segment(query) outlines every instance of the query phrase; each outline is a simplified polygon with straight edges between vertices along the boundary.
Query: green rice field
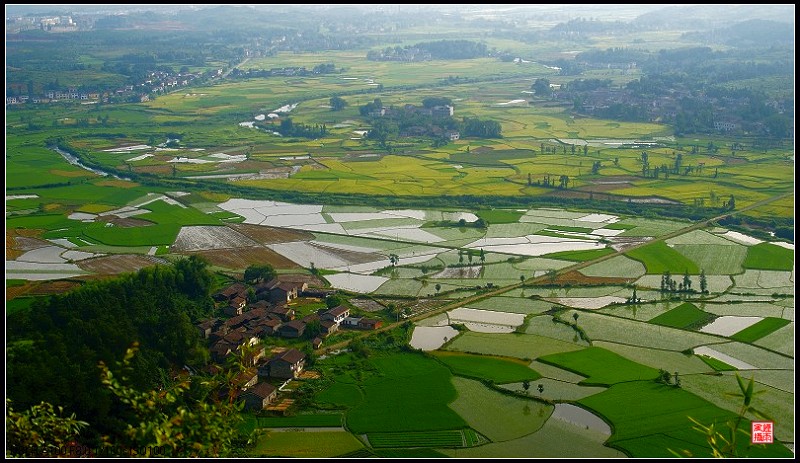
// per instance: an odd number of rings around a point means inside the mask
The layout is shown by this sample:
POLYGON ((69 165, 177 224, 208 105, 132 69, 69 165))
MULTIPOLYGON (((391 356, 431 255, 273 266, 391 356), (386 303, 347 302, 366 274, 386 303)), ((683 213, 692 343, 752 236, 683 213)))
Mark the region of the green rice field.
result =
POLYGON ((539 361, 551 364, 587 377, 581 384, 593 386, 604 385, 611 385, 616 383, 636 380, 653 379, 659 374, 657 370, 629 360, 608 350, 597 347, 590 347, 580 351, 556 354, 539 357, 539 361))

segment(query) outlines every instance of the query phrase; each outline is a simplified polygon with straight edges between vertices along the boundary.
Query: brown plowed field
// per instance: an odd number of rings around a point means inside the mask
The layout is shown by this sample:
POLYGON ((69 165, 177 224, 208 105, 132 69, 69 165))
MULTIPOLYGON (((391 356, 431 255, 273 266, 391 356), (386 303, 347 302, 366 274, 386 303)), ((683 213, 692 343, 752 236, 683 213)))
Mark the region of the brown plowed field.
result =
POLYGON ((73 280, 53 280, 51 281, 28 281, 25 285, 6 288, 6 300, 10 300, 16 297, 24 295, 43 295, 62 294, 81 285, 80 282, 73 280))
POLYGON ((625 284, 635 280, 636 278, 604 277, 587 276, 580 273, 579 271, 573 270, 557 277, 554 284, 571 285, 588 285, 611 284, 625 284))
POLYGON ((75 263, 82 269, 103 275, 114 275, 129 272, 135 272, 142 268, 159 264, 168 264, 165 260, 153 256, 135 255, 111 255, 92 258, 83 260, 75 263))
POLYGON ((251 247, 247 248, 223 249, 185 252, 184 254, 191 255, 193 254, 201 256, 208 260, 212 265, 233 270, 241 270, 255 264, 269 264, 277 269, 289 269, 300 268, 300 266, 294 262, 268 248, 262 247, 251 247))
POLYGON ((6 260, 14 260, 25 252, 30 250, 40 248, 52 244, 37 237, 44 231, 36 229, 6 229, 6 260))

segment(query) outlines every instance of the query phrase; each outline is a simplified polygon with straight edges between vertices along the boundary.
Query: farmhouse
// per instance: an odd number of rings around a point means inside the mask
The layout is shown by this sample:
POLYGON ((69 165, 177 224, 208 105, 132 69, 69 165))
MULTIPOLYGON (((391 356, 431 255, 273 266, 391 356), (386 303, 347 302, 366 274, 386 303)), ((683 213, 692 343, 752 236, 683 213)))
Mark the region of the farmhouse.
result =
POLYGON ((330 320, 334 322, 338 325, 346 318, 349 316, 350 312, 349 308, 340 305, 324 312, 320 315, 320 319, 325 320, 330 320))
POLYGON ((233 385, 240 390, 245 390, 250 387, 256 384, 258 380, 258 371, 254 368, 249 368, 235 376, 232 381, 233 385))
POLYGON ((302 371, 305 363, 305 354, 296 349, 290 349, 275 356, 268 362, 269 370, 269 376, 275 378, 290 379, 297 378, 302 371))
POLYGON ((246 307, 246 300, 244 297, 236 295, 229 301, 229 305, 223 309, 223 312, 228 315, 233 316, 242 314, 246 307))
POLYGON ((361 321, 361 317, 344 317, 346 318, 342 319, 341 325, 347 327, 353 328, 358 327, 359 322, 361 321))
POLYGON ((306 325, 303 321, 295 320, 282 325, 278 329, 279 334, 283 337, 293 338, 297 338, 303 335, 306 325))
POLYGON ((331 320, 321 320, 320 324, 322 328, 322 333, 326 335, 326 336, 330 335, 338 330, 339 326, 338 324, 331 320))
POLYGON ((244 284, 240 283, 235 283, 218 292, 213 295, 214 300, 218 302, 222 302, 231 301, 234 297, 238 296, 244 298, 247 292, 247 288, 244 284))
POLYGON ((375 319, 363 318, 358 321, 358 328, 369 330, 373 330, 377 329, 381 327, 383 323, 381 320, 375 319))
POLYGON ((218 319, 215 318, 206 320, 200 322, 195 325, 203 338, 208 339, 214 331, 215 331, 222 325, 222 321, 218 319))
POLYGON ((244 408, 247 410, 261 410, 266 409, 269 404, 277 397, 277 389, 272 385, 266 382, 260 382, 251 388, 240 393, 238 399, 244 402, 244 408))
POLYGON ((308 288, 307 283, 303 282, 281 281, 278 277, 266 283, 259 285, 256 290, 256 296, 260 299, 266 298, 268 293, 269 301, 275 304, 287 303, 296 298, 308 288))

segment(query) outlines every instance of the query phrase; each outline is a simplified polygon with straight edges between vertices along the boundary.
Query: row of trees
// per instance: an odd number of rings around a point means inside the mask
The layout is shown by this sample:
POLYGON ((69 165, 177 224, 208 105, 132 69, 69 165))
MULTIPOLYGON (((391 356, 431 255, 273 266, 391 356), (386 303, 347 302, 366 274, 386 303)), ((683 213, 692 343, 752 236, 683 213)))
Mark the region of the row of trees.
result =
MULTIPOLYGON (((662 274, 660 285, 660 293, 696 293, 697 290, 692 289, 692 281, 687 270, 684 274, 682 280, 678 281, 672 278, 671 272, 668 270, 662 274)), ((708 285, 706 276, 704 270, 701 270, 699 277, 700 293, 704 294, 708 293, 708 285)))

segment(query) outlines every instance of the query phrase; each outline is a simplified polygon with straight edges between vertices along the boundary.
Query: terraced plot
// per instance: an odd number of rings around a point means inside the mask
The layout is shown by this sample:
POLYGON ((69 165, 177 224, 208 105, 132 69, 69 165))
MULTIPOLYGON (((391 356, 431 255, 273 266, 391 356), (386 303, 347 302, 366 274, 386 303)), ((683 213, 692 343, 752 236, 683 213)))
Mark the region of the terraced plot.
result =
POLYGON ((477 381, 464 378, 454 377, 452 381, 458 393, 457 399, 451 403, 450 407, 466 420, 473 428, 493 441, 505 441, 515 439, 534 432, 541 428, 552 412, 553 407, 534 401, 518 398, 495 391, 477 381))
POLYGON ((624 458, 625 454, 615 449, 603 445, 608 436, 600 432, 557 419, 550 419, 536 432, 517 439, 498 443, 493 443, 469 449, 443 450, 443 452, 453 457, 466 458, 611 458, 624 458))
POLYGON ((618 256, 599 263, 591 265, 578 271, 586 276, 627 278, 636 279, 646 274, 646 268, 641 262, 624 256, 618 256))
MULTIPOLYGON (((601 340, 638 346, 669 350, 677 352, 702 344, 715 343, 723 341, 720 337, 706 334, 687 331, 663 326, 659 326, 628 319, 617 318, 590 312, 579 312, 578 325, 583 328, 593 342, 601 340)), ((559 316, 564 320, 572 321, 575 311, 569 310, 559 316)))
POLYGON ((747 254, 748 247, 731 243, 733 246, 727 246, 708 244, 677 244, 673 246, 674 250, 693 262, 708 275, 730 275, 740 273, 743 271, 742 265, 747 254))
POLYGON ((173 252, 199 251, 201 250, 220 249, 230 249, 252 247, 259 246, 256 242, 235 230, 226 226, 188 226, 182 227, 172 247, 173 252))
POLYGON ((542 313, 550 309, 553 304, 540 300, 533 300, 528 298, 522 297, 495 296, 472 303, 471 302, 470 307, 501 312, 517 313, 524 314, 537 314, 542 313))
POLYGON ((560 352, 568 352, 584 348, 570 343, 536 335, 510 333, 506 334, 484 333, 467 332, 455 339, 445 350, 491 355, 496 355, 528 359, 532 359, 548 354, 560 352))

